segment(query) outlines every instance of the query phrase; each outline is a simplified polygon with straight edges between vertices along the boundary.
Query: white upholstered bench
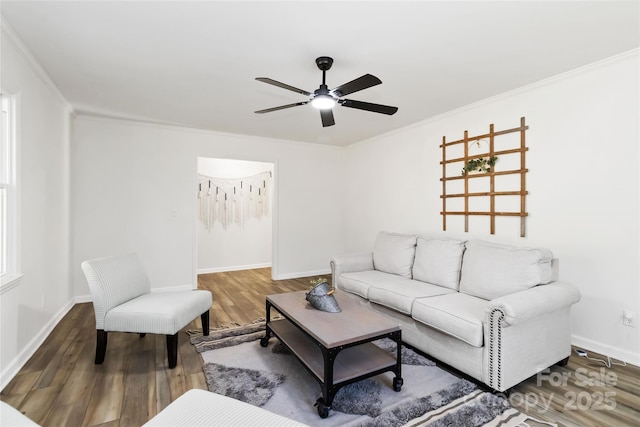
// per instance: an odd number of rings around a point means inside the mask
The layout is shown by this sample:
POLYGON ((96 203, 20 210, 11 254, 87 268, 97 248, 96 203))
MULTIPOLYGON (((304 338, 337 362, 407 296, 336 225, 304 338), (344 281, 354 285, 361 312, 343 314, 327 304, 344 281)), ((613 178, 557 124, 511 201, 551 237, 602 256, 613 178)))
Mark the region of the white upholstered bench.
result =
POLYGON ((192 389, 182 395, 145 424, 144 427, 150 427, 169 426, 173 427, 184 426, 196 427, 200 426, 215 427, 309 427, 303 424, 241 401, 200 389, 192 389))

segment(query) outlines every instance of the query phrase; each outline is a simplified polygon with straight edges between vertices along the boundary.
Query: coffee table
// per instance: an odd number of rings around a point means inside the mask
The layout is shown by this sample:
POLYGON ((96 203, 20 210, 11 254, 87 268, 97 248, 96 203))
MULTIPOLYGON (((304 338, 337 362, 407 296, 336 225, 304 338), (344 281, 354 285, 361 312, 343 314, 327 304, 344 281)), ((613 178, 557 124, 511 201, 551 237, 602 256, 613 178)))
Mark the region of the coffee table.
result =
POLYGON ((395 373, 393 388, 396 392, 400 391, 403 383, 401 372, 401 329, 397 323, 362 306, 348 295, 336 289, 335 296, 342 310, 338 313, 331 313, 314 309, 305 299, 305 291, 291 292, 266 296, 266 334, 260 341, 261 347, 267 347, 271 335, 275 336, 297 357, 316 380, 321 384, 322 396, 316 402, 318 413, 321 418, 327 418, 337 391, 345 385, 389 371, 395 373), (386 337, 396 341, 397 350, 395 355, 384 350, 371 342, 386 337), (285 318, 278 320, 271 320, 271 311, 272 307, 285 318))

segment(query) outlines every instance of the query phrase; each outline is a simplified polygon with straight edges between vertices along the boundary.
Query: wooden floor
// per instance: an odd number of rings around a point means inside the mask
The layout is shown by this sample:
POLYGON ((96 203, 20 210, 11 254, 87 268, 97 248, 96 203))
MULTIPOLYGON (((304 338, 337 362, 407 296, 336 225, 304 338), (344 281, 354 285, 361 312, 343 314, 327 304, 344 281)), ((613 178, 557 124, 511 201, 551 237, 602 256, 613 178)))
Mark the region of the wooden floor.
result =
MULTIPOLYGON (((167 369, 166 343, 163 336, 149 335, 141 339, 137 334, 110 333, 104 365, 94 365, 95 345, 95 322, 92 305, 88 303, 75 305, 56 327, 47 340, 0 394, 0 399, 9 403, 43 426, 140 426, 190 388, 206 389, 201 357, 189 342, 185 332, 180 333, 178 365, 174 370, 167 369)), ((512 404, 537 419, 556 422, 560 426, 600 427, 605 426, 638 426, 640 418, 640 368, 631 366, 606 368, 602 364, 577 357, 574 353, 566 367, 554 367, 537 386, 538 378, 531 378, 515 388, 509 398, 512 404)), ((237 272, 208 274, 199 277, 199 287, 213 291, 214 301, 211 317, 211 327, 248 323, 264 315, 265 294, 310 289, 309 278, 275 281, 270 280, 270 268, 237 272)), ((200 328, 199 318, 184 329, 200 328)), ((589 357, 602 357, 590 352, 589 357)))

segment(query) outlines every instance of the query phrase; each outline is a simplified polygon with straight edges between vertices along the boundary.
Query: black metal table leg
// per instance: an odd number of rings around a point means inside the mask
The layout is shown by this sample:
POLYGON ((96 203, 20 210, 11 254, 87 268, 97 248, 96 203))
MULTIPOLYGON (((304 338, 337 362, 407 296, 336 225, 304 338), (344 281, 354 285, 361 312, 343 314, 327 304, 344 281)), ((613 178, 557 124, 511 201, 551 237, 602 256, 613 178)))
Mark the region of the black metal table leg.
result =
POLYGON ((393 387, 394 391, 399 392, 403 384, 402 374, 401 369, 402 364, 401 361, 401 344, 402 346, 401 337, 401 331, 398 331, 392 334, 392 338, 396 343, 397 348, 396 361, 396 365, 395 372, 396 376, 393 381, 393 387))
POLYGON ((316 401, 316 405, 318 408, 318 413, 321 418, 324 418, 328 417, 337 389, 334 385, 333 380, 333 373, 334 363, 337 355, 341 349, 340 348, 328 349, 323 346, 320 346, 323 355, 324 367, 324 379, 321 387, 323 396, 316 401))
POLYGON ((265 335, 264 337, 260 339, 260 343, 261 347, 267 347, 268 345, 269 340, 272 334, 272 332, 270 326, 271 303, 267 300, 266 303, 266 314, 265 331, 265 335))

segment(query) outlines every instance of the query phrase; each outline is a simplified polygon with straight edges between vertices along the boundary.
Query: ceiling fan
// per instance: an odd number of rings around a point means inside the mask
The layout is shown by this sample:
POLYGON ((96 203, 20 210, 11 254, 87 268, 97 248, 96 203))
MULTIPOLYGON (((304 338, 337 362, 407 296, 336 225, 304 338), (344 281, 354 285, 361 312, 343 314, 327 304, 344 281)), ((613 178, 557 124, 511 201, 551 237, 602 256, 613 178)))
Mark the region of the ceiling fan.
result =
POLYGON ((305 95, 310 96, 309 100, 256 111, 255 113, 261 114, 289 108, 304 105, 311 103, 314 108, 319 108, 323 127, 331 126, 335 124, 332 108, 337 104, 346 107, 390 115, 392 115, 399 109, 395 107, 348 99, 340 99, 344 96, 382 83, 380 79, 370 74, 366 74, 356 79, 330 90, 326 84, 326 71, 330 69, 333 63, 332 57, 322 56, 316 59, 316 63, 319 69, 322 70, 322 83, 317 90, 312 93, 280 82, 266 77, 257 77, 256 80, 305 95))

